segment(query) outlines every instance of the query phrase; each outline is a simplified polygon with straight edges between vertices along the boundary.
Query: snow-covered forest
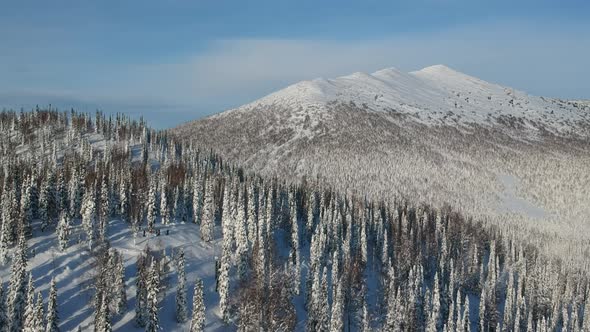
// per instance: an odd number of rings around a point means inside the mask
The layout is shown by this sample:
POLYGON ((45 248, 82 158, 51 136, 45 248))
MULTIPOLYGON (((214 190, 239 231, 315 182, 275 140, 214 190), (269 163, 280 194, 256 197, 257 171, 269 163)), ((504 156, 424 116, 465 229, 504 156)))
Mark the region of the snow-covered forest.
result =
POLYGON ((0 331, 138 330, 153 331, 293 331, 590 331, 590 280, 584 269, 547 255, 506 226, 464 216, 454 206, 436 207, 407 199, 375 199, 373 195, 344 193, 319 180, 288 181, 283 178, 262 177, 193 143, 177 139, 166 131, 157 131, 127 117, 38 109, 31 112, 0 112, 0 203, 2 207, 0 235, 0 331))

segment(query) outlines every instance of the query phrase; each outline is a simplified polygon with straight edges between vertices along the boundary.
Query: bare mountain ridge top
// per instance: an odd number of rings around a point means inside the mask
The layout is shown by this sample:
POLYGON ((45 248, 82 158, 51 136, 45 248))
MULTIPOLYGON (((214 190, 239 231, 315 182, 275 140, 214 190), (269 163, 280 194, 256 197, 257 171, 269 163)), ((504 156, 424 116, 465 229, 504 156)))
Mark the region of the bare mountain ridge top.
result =
POLYGON ((443 65, 434 65, 420 70, 407 73, 394 68, 386 68, 370 74, 359 72, 332 79, 319 78, 299 82, 235 109, 224 112, 214 116, 225 116, 234 112, 242 112, 258 108, 276 108, 293 110, 292 118, 308 117, 317 118, 317 112, 330 108, 330 104, 339 103, 353 105, 369 111, 402 114, 421 124, 430 125, 465 125, 474 124, 487 126, 508 125, 534 134, 541 129, 558 134, 585 133, 590 122, 590 113, 584 103, 534 96, 511 88, 488 82, 462 73, 443 65))

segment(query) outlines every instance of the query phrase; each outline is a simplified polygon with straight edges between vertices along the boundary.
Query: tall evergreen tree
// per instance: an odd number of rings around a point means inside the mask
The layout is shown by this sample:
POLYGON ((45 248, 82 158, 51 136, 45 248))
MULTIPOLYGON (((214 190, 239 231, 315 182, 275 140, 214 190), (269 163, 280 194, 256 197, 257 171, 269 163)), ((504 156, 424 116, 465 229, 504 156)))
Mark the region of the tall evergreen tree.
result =
POLYGON ((68 217, 66 213, 62 212, 60 215, 58 225, 56 230, 57 232, 58 239, 58 243, 60 251, 64 251, 68 246, 69 242, 69 222, 68 217))
POLYGON ((338 282, 335 286, 336 291, 335 291, 332 304, 331 316, 330 321, 330 332, 339 332, 343 331, 344 325, 344 300, 343 295, 342 282, 338 282))
POLYGON ((37 324, 35 320, 36 307, 35 296, 35 291, 32 274, 29 272, 27 291, 27 297, 23 319, 22 325, 23 327, 23 331, 28 332, 36 332, 35 328, 37 324))
POLYGON ((205 316, 205 309, 203 287, 203 283, 201 279, 197 279, 195 283, 193 298, 193 309, 190 327, 190 332, 201 332, 204 330, 205 316))
POLYGON ((10 331, 15 332, 19 332, 22 327, 24 313, 27 300, 26 286, 27 251, 26 240, 23 235, 20 236, 18 247, 13 257, 10 285, 9 301, 8 306, 8 311, 10 314, 10 331))
POLYGON ((37 293, 37 297, 36 302, 34 306, 34 312, 32 316, 33 321, 31 323, 32 329, 30 330, 36 332, 40 331, 43 331, 44 327, 44 316, 43 299, 41 293, 37 293))
POLYGON ((45 332, 59 332, 59 326, 58 328, 59 322, 58 310, 57 293, 57 288, 55 278, 52 278, 51 283, 47 309, 46 325, 45 332))
POLYGON ((0 332, 4 332, 8 331, 9 323, 9 319, 6 304, 6 298, 3 283, 3 282, 0 278, 0 332))
POLYGON ((93 249, 92 248, 94 241, 95 236, 96 214, 96 203, 95 198, 94 187, 91 185, 86 191, 83 201, 82 212, 82 224, 84 229, 86 233, 86 238, 89 249, 93 249))
POLYGON ((148 314, 146 328, 146 332, 155 332, 160 329, 159 316, 158 314, 159 310, 159 305, 158 300, 160 285, 159 272, 156 265, 155 260, 152 260, 151 266, 149 270, 149 276, 147 282, 147 294, 146 298, 147 302, 147 308, 148 314))
POLYGON ((177 281, 176 304, 176 318, 179 323, 184 323, 187 319, 188 314, 186 292, 186 282, 185 263, 184 252, 181 247, 175 256, 178 281, 177 281))
POLYGON ((148 231, 152 233, 155 232, 155 223, 157 215, 156 200, 156 187, 155 180, 150 181, 147 203, 147 215, 146 217, 147 221, 147 225, 148 231))
POLYGON ((218 287, 220 299, 220 309, 222 316, 223 321, 228 324, 229 320, 229 276, 231 248, 230 249, 229 239, 223 238, 223 244, 222 253, 219 272, 219 287, 218 287))
POLYGON ((214 192, 214 179, 212 174, 206 180, 205 193, 203 207, 203 211, 201 223, 200 228, 201 233, 201 237, 204 241, 209 242, 213 239, 213 233, 215 222, 215 215, 214 192))

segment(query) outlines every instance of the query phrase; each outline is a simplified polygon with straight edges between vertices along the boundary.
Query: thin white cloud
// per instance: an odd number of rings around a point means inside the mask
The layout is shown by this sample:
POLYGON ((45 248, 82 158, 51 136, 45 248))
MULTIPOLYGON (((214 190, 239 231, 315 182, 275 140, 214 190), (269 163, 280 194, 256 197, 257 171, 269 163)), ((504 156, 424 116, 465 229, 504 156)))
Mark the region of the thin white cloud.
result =
POLYGON ((94 84, 67 87, 68 95, 77 95, 81 99, 112 103, 120 102, 148 101, 165 105, 186 105, 212 112, 251 101, 291 83, 306 79, 344 75, 357 71, 369 72, 392 66, 408 71, 439 63, 443 63, 474 76, 537 94, 577 98, 588 98, 590 70, 586 59, 590 49, 590 41, 587 37, 590 30, 588 25, 547 25, 539 27, 529 22, 505 22, 463 26, 437 33, 405 34, 395 37, 370 40, 293 40, 259 39, 216 41, 207 49, 191 56, 154 64, 127 64, 100 68, 100 75, 94 84))

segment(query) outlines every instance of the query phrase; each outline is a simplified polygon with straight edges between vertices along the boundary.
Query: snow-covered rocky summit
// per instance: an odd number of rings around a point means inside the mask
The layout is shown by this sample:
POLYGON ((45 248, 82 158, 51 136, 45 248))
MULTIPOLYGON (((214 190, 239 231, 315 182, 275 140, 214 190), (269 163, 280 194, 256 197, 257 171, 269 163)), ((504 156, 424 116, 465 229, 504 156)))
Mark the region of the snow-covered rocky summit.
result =
POLYGON ((584 108, 584 104, 556 99, 533 96, 521 91, 491 83, 459 72, 443 65, 434 65, 417 71, 406 73, 394 68, 383 69, 370 74, 359 72, 333 79, 320 78, 308 81, 301 81, 230 112, 243 111, 266 106, 295 109, 304 115, 313 116, 315 112, 327 108, 330 103, 354 104, 358 107, 372 111, 402 114, 408 115, 421 124, 436 125, 478 124, 488 126, 503 125, 518 129, 545 130, 558 134, 582 133, 590 122, 590 111, 584 108))

